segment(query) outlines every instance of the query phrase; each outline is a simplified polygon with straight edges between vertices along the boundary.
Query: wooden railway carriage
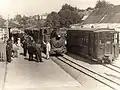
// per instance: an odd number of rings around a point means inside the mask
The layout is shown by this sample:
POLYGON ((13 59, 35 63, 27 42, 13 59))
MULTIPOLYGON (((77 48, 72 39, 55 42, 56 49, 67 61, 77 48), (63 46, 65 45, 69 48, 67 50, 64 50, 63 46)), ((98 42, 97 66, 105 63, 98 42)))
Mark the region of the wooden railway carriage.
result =
POLYGON ((79 54, 82 56, 87 57, 90 59, 95 60, 102 63, 111 63, 118 57, 119 51, 119 32, 114 30, 115 29, 103 28, 98 29, 94 28, 69 28, 67 31, 67 43, 68 51, 71 52, 79 54))

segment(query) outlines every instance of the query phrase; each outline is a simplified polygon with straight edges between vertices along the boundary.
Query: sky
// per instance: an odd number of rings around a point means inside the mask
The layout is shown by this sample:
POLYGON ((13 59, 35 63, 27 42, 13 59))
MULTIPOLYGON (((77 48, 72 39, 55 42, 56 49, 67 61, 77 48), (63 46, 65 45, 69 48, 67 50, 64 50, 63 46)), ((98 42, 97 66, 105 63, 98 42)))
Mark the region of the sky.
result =
MULTIPOLYGON (((94 7, 97 1, 98 0, 0 0, 0 15, 1 15, 5 18, 7 18, 9 15, 9 17, 13 17, 17 14, 27 15, 28 16, 33 15, 40 14, 40 15, 45 13, 49 13, 53 11, 59 12, 58 11, 61 9, 62 5, 66 3, 71 5, 74 6, 75 6, 81 9, 86 9, 88 7, 94 7)), ((120 5, 120 1, 118 0, 104 0, 116 5, 120 5)))

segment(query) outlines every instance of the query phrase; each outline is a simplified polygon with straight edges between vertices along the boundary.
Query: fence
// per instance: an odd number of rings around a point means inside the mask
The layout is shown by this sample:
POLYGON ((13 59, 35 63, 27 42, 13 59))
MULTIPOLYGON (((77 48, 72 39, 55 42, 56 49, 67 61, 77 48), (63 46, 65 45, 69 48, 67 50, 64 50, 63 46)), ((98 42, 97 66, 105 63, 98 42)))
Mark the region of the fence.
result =
POLYGON ((0 61, 6 61, 6 43, 4 41, 0 41, 0 61))

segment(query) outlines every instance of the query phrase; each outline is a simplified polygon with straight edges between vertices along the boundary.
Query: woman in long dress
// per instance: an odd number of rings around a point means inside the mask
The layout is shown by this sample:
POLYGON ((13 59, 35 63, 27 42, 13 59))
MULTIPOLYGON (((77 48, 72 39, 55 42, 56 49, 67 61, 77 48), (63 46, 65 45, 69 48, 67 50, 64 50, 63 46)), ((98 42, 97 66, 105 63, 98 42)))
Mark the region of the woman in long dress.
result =
POLYGON ((46 46, 46 59, 49 59, 50 57, 50 52, 51 46, 49 42, 47 40, 46 44, 43 40, 43 42, 46 46))
POLYGON ((13 57, 18 57, 18 51, 19 49, 16 41, 13 45, 13 57))

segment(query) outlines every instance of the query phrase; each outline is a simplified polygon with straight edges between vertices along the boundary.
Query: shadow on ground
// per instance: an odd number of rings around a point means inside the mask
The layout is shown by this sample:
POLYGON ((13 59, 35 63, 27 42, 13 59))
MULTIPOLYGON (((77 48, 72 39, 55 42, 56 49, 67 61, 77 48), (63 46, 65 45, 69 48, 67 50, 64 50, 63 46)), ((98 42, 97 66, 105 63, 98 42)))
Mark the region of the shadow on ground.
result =
POLYGON ((24 53, 21 53, 19 54, 24 56, 24 53))
POLYGON ((96 61, 92 61, 94 60, 89 59, 86 57, 81 56, 77 54, 69 53, 68 51, 67 55, 75 59, 86 63, 93 64, 100 64, 96 61))
MULTIPOLYGON (((33 60, 28 60, 30 59, 25 57, 24 60, 27 60, 31 62, 41 62, 36 59, 34 57, 33 60)), ((42 60, 42 62, 43 62, 43 61, 42 60)))

